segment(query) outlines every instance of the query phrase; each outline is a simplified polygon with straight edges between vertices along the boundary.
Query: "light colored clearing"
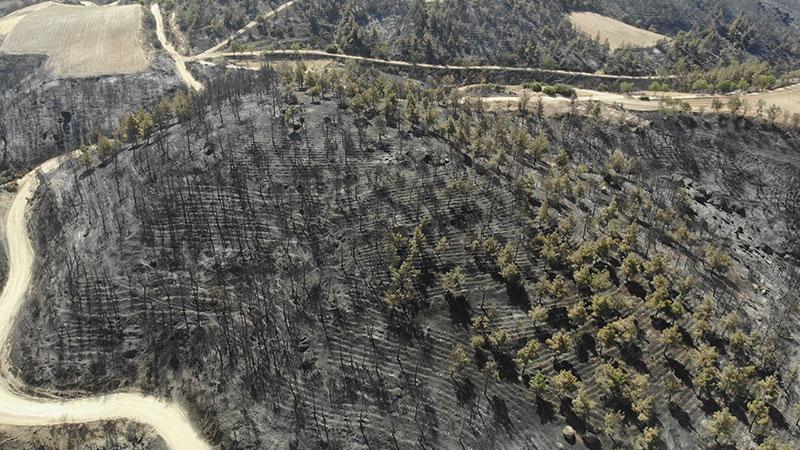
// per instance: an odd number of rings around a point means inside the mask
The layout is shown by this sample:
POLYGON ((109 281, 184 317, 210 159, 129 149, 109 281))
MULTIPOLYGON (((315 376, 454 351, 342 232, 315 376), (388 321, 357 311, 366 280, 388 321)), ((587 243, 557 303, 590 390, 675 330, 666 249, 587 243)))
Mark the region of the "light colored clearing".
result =
POLYGON ((71 76, 78 77, 135 73, 145 70, 149 65, 149 57, 144 45, 144 37, 142 29, 142 10, 138 5, 113 6, 76 6, 47 2, 32 8, 27 8, 7 17, 2 23, 11 18, 16 22, 0 46, 1 52, 24 54, 42 54, 49 57, 44 67, 55 76, 71 76))
POLYGON ((0 19, 0 36, 5 35, 11 33, 17 24, 22 20, 24 16, 18 15, 16 16, 10 16, 0 19))
MULTIPOLYGON (((585 89, 576 89, 577 102, 587 104, 597 102, 612 106, 618 106, 627 111, 658 111, 662 105, 661 98, 668 98, 689 104, 695 112, 703 110, 707 112, 711 112, 713 99, 718 98, 723 104, 722 111, 728 111, 729 96, 715 96, 678 92, 668 92, 664 93, 646 92, 629 95, 585 89), (643 100, 639 95, 648 95, 651 100, 643 100)), ((481 96, 478 85, 458 88, 467 98, 479 98, 492 109, 515 109, 524 91, 530 96, 529 108, 533 109, 538 98, 541 98, 548 111, 560 112, 569 109, 570 99, 559 96, 550 96, 526 90, 519 86, 503 86, 504 93, 493 96, 481 96)), ((757 115, 757 105, 760 100, 764 100, 766 109, 773 105, 781 107, 781 114, 786 111, 790 114, 800 113, 800 83, 775 90, 744 95, 739 97, 749 105, 745 114, 752 117, 757 115)), ((604 116, 614 111, 605 109, 604 116)))
POLYGON ((657 42, 667 37, 666 36, 653 32, 632 26, 618 20, 598 14, 589 12, 574 12, 570 14, 569 19, 575 28, 592 38, 599 38, 600 42, 608 41, 609 46, 612 51, 625 46, 642 48, 654 46, 657 42))

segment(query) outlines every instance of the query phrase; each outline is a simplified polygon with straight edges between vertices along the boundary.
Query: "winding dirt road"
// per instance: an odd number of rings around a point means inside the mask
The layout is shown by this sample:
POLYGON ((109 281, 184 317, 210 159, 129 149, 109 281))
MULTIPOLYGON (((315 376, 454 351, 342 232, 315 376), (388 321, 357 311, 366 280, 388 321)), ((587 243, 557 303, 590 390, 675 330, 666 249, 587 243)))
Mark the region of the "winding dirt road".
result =
POLYGON ((9 357, 11 345, 10 339, 15 321, 29 288, 32 277, 34 252, 28 235, 25 214, 29 198, 34 193, 38 183, 37 172, 46 173, 55 169, 66 155, 49 160, 20 180, 17 193, 7 213, 5 234, 9 266, 8 278, 0 299, 0 423, 17 426, 44 426, 92 422, 122 419, 138 422, 152 427, 172 450, 206 450, 211 448, 197 432, 185 412, 176 404, 138 393, 121 393, 66 400, 43 399, 19 393, 15 386, 21 386, 20 382, 12 376, 9 357))
POLYGON ((158 3, 153 3, 150 8, 151 12, 155 19, 156 23, 156 34, 158 39, 163 47, 175 62, 177 73, 187 85, 192 89, 199 91, 203 89, 203 84, 196 80, 186 66, 186 58, 178 52, 172 44, 168 40, 166 36, 163 17, 160 11, 158 3))

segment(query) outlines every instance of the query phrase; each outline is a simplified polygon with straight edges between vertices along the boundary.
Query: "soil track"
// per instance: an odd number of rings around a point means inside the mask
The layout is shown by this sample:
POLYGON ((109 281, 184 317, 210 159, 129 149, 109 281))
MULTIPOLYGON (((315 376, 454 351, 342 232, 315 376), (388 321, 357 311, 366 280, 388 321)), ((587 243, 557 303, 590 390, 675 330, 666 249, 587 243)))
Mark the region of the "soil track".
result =
POLYGON ((38 174, 48 172, 58 167, 62 157, 55 157, 20 179, 18 192, 7 214, 5 233, 9 265, 8 278, 0 299, 0 378, 0 423, 17 426, 41 426, 82 423, 121 419, 130 420, 151 426, 164 440, 171 449, 202 450, 210 448, 199 435, 182 409, 176 404, 138 393, 122 393, 68 400, 61 400, 38 398, 20 393, 21 383, 12 376, 9 356, 11 335, 17 315, 28 291, 31 280, 34 254, 28 233, 25 215, 29 197, 34 193, 38 184, 38 174))
POLYGON ((197 81, 187 68, 185 63, 185 59, 168 40, 165 33, 164 22, 158 3, 153 3, 150 10, 156 21, 156 31, 157 37, 163 47, 175 62, 176 66, 176 71, 183 81, 191 88, 198 91, 203 89, 203 84, 197 81))

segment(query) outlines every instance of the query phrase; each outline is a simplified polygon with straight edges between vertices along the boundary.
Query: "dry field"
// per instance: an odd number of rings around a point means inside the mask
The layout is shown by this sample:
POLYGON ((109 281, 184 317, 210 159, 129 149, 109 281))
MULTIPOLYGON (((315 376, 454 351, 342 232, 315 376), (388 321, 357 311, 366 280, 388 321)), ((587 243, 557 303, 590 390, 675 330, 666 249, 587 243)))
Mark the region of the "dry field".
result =
POLYGON ((601 42, 607 40, 611 50, 613 51, 624 46, 637 47, 651 47, 666 36, 632 26, 618 20, 598 14, 589 12, 575 12, 570 14, 569 18, 574 27, 581 32, 593 38, 598 38, 601 42))
POLYGON ((43 54, 49 56, 45 68, 54 76, 89 77, 93 76, 135 73, 146 69, 149 64, 149 56, 144 44, 144 37, 142 29, 142 9, 139 5, 79 6, 45 2, 29 8, 22 9, 0 20, 0 52, 24 54, 43 54))

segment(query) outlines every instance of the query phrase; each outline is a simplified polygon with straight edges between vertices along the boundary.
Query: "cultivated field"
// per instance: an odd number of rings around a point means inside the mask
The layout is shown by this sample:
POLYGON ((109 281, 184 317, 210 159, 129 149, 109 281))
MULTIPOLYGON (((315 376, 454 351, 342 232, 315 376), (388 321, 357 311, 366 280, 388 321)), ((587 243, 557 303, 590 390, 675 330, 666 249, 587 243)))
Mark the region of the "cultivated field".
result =
POLYGON ((47 2, 20 10, 0 20, 0 35, 4 35, 0 45, 0 53, 43 54, 49 56, 45 67, 55 76, 70 76, 79 77, 135 73, 146 69, 149 64, 148 54, 143 44, 144 40, 142 29, 142 10, 138 5, 112 6, 76 6, 47 2))
POLYGON ((601 42, 607 40, 612 51, 624 46, 637 47, 651 47, 666 36, 632 26, 618 20, 598 14, 589 12, 576 12, 569 15, 569 18, 574 27, 583 33, 593 38, 598 38, 601 42))

